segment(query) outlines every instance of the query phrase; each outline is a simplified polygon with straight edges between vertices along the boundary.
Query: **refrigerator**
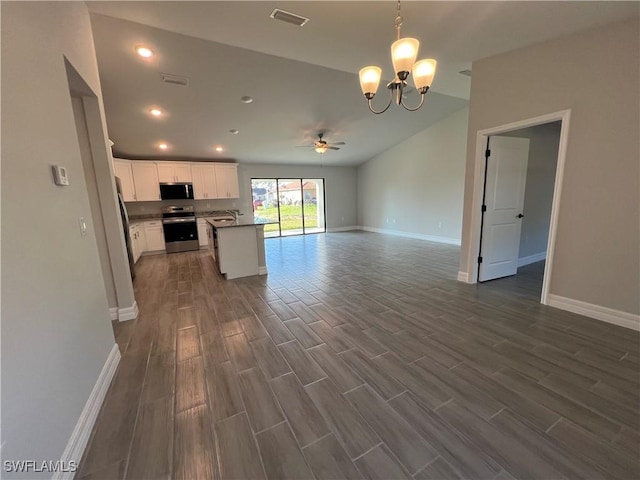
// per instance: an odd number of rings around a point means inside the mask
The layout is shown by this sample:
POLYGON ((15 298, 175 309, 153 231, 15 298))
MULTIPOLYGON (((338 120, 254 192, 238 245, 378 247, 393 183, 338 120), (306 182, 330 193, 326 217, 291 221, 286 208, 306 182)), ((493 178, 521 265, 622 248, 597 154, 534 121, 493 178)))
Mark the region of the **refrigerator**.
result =
POLYGON ((124 236, 130 268, 130 270, 132 281, 135 277, 134 260, 131 241, 129 233, 129 219, 125 203, 122 194, 121 182, 119 178, 115 177, 118 201, 123 227, 124 236))

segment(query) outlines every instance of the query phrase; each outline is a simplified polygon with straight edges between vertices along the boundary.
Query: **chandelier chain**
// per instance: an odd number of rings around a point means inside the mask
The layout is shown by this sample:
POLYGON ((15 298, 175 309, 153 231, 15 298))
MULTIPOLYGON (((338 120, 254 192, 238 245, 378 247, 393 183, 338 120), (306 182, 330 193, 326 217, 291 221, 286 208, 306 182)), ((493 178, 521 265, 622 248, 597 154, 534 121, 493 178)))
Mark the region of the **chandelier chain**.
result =
POLYGON ((401 37, 401 27, 403 23, 403 19, 401 15, 401 11, 400 0, 398 0, 397 5, 397 15, 395 19, 395 26, 397 33, 397 39, 399 40, 401 37))

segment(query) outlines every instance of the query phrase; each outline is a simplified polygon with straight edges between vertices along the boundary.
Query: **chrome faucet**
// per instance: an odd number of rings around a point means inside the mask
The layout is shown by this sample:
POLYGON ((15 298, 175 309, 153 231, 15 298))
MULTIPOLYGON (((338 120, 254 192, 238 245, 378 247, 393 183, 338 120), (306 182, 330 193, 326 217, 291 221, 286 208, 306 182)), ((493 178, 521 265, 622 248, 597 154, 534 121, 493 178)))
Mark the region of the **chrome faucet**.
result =
POLYGON ((227 213, 233 216, 235 221, 239 220, 238 219, 238 213, 240 213, 236 210, 225 210, 225 213, 227 213))

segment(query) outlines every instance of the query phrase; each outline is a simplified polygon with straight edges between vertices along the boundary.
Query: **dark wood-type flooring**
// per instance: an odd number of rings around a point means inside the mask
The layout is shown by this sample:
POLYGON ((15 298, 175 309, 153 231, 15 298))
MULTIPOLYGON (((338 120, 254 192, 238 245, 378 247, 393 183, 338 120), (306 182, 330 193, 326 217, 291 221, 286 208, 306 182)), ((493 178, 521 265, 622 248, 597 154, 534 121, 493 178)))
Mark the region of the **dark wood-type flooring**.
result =
POLYGON ((525 266, 517 276, 471 286, 456 281, 459 248, 410 239, 360 232, 266 240, 269 275, 228 281, 221 279, 207 251, 144 257, 138 264, 135 288, 140 311, 139 319, 115 326, 122 358, 94 429, 77 477, 82 479, 151 478, 206 479, 218 478, 323 479, 353 478, 478 479, 639 479, 639 333, 538 304, 543 264, 525 266))

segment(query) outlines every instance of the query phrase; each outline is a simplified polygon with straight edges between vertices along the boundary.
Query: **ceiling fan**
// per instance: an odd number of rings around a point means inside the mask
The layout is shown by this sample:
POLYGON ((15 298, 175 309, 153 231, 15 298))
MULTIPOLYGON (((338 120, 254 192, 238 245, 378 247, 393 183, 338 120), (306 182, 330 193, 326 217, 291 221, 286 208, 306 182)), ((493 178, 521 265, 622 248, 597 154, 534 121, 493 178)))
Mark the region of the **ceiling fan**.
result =
POLYGON ((308 148, 314 148, 317 153, 324 154, 328 150, 338 150, 341 149, 335 145, 345 145, 345 142, 339 142, 329 143, 323 139, 324 133, 319 131, 318 135, 318 139, 311 145, 302 145, 297 147, 308 148))

